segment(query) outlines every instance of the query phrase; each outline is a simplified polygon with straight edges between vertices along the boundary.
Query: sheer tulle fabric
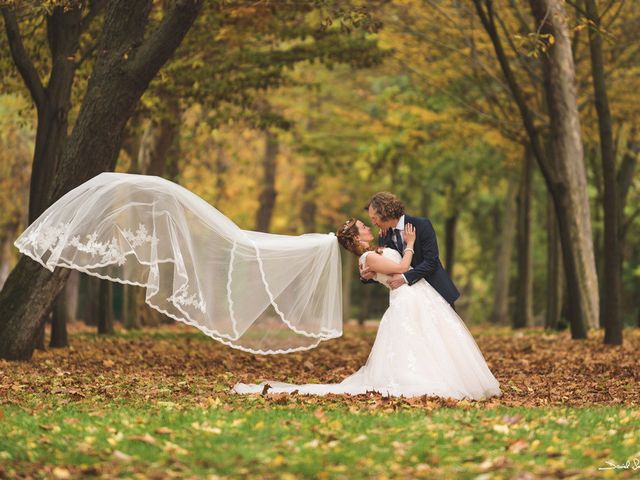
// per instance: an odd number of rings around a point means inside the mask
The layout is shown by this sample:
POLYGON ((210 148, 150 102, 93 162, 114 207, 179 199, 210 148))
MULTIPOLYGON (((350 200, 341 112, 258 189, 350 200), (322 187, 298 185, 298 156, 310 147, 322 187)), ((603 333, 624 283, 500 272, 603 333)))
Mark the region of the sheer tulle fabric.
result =
MULTIPOLYGON (((312 384, 296 385, 273 381, 268 381, 257 384, 236 384, 232 391, 243 394, 261 392, 265 384, 270 384, 269 393, 295 392, 315 395, 336 394, 363 394, 371 391, 380 393, 384 396, 403 396, 408 397, 425 395, 477 400, 501 395, 498 382, 489 369, 473 337, 462 320, 444 299, 424 279, 411 286, 405 285, 390 291, 390 305, 382 317, 374 344, 365 365, 338 384, 312 384)), ((392 249, 384 248, 383 255, 397 262, 401 260, 400 254, 392 249)), ((378 274, 375 279, 384 284, 389 276, 378 274)), ((361 262, 365 259, 368 252, 361 257, 361 262)))
POLYGON ((313 348, 324 340, 339 337, 342 332, 341 265, 337 240, 334 234, 277 235, 243 230, 204 200, 179 185, 158 177, 118 173, 102 173, 69 192, 43 213, 15 242, 19 250, 52 271, 57 267, 73 268, 105 279, 146 287, 146 302, 152 307, 179 321, 195 326, 211 337, 235 348, 259 354, 285 353, 313 348))

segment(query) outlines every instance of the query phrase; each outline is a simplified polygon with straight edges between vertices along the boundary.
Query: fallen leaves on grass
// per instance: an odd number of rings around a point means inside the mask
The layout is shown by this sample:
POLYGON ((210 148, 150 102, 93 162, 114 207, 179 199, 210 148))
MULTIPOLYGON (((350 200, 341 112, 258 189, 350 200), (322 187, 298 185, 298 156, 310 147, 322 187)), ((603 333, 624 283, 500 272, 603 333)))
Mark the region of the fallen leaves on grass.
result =
POLYGON ((186 404, 198 404, 210 408, 233 408, 234 402, 243 401, 254 402, 256 406, 274 404, 291 406, 339 403, 348 403, 353 414, 363 410, 380 409, 387 412, 402 408, 417 408, 427 410, 439 407, 474 408, 492 408, 497 405, 522 406, 640 404, 640 361, 635 353, 640 350, 640 330, 626 329, 624 345, 615 347, 602 344, 603 331, 591 332, 588 340, 572 341, 568 332, 547 333, 534 329, 513 333, 505 329, 472 327, 472 332, 490 368, 500 383, 503 396, 478 402, 430 397, 386 398, 374 393, 355 396, 328 395, 324 398, 303 395, 269 394, 266 386, 263 395, 243 396, 232 394, 229 389, 237 382, 257 383, 266 379, 297 383, 337 383, 365 363, 375 337, 375 329, 347 328, 343 338, 323 343, 314 350, 283 355, 263 356, 250 354, 227 347, 185 326, 176 324, 145 330, 134 335, 125 334, 103 337, 84 332, 71 332, 71 348, 37 352, 30 362, 0 362, 0 403, 20 403, 21 399, 41 395, 56 395, 63 403, 88 399, 129 399, 154 402, 166 409, 179 409, 186 404))

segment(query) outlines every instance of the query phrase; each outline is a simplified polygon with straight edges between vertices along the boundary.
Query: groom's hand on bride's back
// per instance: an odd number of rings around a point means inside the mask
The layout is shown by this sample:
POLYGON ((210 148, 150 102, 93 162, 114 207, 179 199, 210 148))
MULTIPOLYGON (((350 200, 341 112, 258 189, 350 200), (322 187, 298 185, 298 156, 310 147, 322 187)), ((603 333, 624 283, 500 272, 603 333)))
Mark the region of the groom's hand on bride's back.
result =
POLYGON ((405 277, 401 274, 392 274, 387 282, 387 283, 391 289, 395 290, 397 288, 405 284, 406 282, 405 277))

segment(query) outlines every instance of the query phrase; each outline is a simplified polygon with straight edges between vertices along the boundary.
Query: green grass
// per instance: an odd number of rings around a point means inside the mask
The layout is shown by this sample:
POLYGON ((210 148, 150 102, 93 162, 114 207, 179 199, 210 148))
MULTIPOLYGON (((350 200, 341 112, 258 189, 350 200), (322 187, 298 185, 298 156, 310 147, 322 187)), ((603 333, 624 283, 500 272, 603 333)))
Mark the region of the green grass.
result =
POLYGON ((504 396, 484 402, 456 402, 449 399, 385 399, 377 395, 355 397, 259 396, 234 395, 228 391, 236 381, 253 382, 272 378, 295 383, 337 382, 364 363, 375 329, 347 329, 343 338, 305 353, 265 358, 223 347, 199 332, 179 325, 100 337, 80 331, 72 333, 72 348, 37 352, 31 362, 0 362, 0 478, 252 478, 267 479, 346 478, 512 479, 545 478, 637 478, 640 473, 640 421, 635 356, 640 336, 630 331, 624 348, 603 347, 599 335, 580 342, 571 341, 567 332, 543 337, 529 329, 507 336, 507 327, 471 327, 501 383, 504 396), (602 471, 609 461, 620 464, 630 461, 630 468, 602 471), (558 362, 550 372, 549 361, 558 362))
POLYGON ((602 407, 580 408, 556 407, 527 409, 518 407, 475 408, 474 404, 459 404, 456 408, 410 409, 379 408, 369 409, 366 403, 348 406, 314 401, 299 396, 297 403, 275 405, 259 397, 244 397, 227 404, 212 398, 208 407, 162 402, 88 401, 69 403, 36 397, 28 407, 10 404, 0 405, 0 464, 9 478, 33 464, 41 473, 43 466, 63 468, 55 472, 59 477, 92 474, 133 476, 137 473, 205 477, 211 474, 233 477, 240 475, 261 478, 366 478, 377 477, 474 478, 482 473, 487 478, 509 478, 518 472, 530 472, 537 476, 564 474, 575 478, 630 477, 638 471, 619 469, 606 472, 597 470, 608 460, 621 464, 640 455, 636 439, 640 437, 640 410, 636 408, 602 407))

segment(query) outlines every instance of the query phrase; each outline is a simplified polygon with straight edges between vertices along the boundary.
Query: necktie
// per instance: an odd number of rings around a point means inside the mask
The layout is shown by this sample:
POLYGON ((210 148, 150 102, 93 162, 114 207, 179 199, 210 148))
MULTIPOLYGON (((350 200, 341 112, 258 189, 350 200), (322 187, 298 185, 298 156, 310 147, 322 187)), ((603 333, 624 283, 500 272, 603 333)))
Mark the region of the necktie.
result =
POLYGON ((395 242, 399 252, 402 254, 404 253, 404 244, 401 235, 400 229, 394 229, 395 233, 395 242))

